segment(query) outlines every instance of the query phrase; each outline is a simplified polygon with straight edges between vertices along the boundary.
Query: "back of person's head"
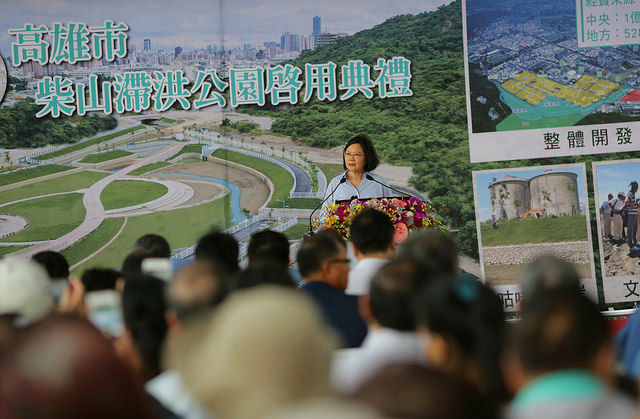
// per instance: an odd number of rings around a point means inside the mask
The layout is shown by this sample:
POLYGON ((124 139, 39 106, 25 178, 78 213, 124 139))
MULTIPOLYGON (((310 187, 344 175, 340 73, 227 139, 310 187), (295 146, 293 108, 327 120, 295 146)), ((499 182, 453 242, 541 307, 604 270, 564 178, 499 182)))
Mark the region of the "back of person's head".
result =
POLYGON ((74 316, 61 316, 55 315, 26 330, 16 343, 5 355, 0 363, 0 418, 147 418, 151 417, 146 405, 143 391, 131 372, 117 357, 112 344, 95 328, 87 322, 74 316))
POLYGON ((239 270, 238 265, 238 258, 239 254, 238 243, 232 235, 215 230, 206 234, 200 238, 196 246, 195 255, 195 260, 206 260, 212 263, 225 267, 231 273, 235 273, 239 270))
POLYGON ((128 278, 122 294, 122 302, 123 318, 126 329, 130 334, 143 362, 142 369, 142 378, 146 381, 161 373, 160 360, 161 348, 167 333, 168 328, 166 317, 165 281, 149 276, 139 276, 128 278))
POLYGON ((140 237, 135 243, 133 249, 134 251, 139 250, 143 250, 149 253, 151 257, 162 258, 170 258, 171 254, 171 249, 167 240, 163 237, 159 235, 155 234, 147 234, 140 237))
POLYGON ((107 268, 92 268, 84 271, 80 279, 84 287, 85 292, 89 292, 107 290, 112 290, 116 289, 116 283, 118 279, 121 276, 119 272, 113 269, 107 268))
POLYGON ((415 296, 425 279, 422 271, 417 263, 408 259, 401 259, 391 261, 383 266, 373 278, 370 284, 369 297, 369 305, 373 316, 378 324, 384 327, 402 331, 412 331, 415 327, 413 304, 415 296))
POLYGON ((64 256, 57 252, 51 251, 43 251, 33 255, 32 259, 43 266, 46 270, 50 279, 66 279, 69 275, 69 266, 68 262, 64 256))
POLYGON ((523 300, 527 305, 527 300, 534 298, 537 294, 555 290, 559 291, 574 292, 579 292, 581 284, 579 274, 572 264, 564 260, 554 256, 542 256, 537 258, 526 266, 519 275, 518 280, 521 290, 523 300))
POLYGON ((498 399, 504 398, 506 394, 503 377, 500 371, 500 359, 503 349, 505 330, 505 320, 501 300, 489 287, 476 280, 465 278, 452 279, 447 277, 437 280, 422 290, 416 302, 416 320, 419 326, 427 329, 430 339, 427 344, 427 362, 436 367, 434 359, 440 360, 440 355, 436 351, 442 346, 434 344, 435 340, 441 341, 448 349, 447 353, 458 355, 458 359, 453 364, 447 359, 448 364, 444 365, 445 369, 453 369, 452 374, 460 376, 479 386, 484 392, 498 399))
POLYGON ((607 323, 595 304, 578 292, 550 291, 536 297, 524 306, 513 337, 516 354, 525 372, 532 374, 539 374, 558 370, 573 369, 593 369, 595 360, 600 351, 610 342, 607 323))
POLYGON ((17 325, 26 325, 40 320, 50 313, 54 307, 54 302, 49 290, 51 282, 49 276, 44 268, 35 261, 11 257, 7 257, 0 260, 0 315, 10 318, 17 325))
POLYGON ((298 251, 296 259, 298 263, 298 268, 301 275, 304 278, 320 271, 323 262, 327 261, 335 257, 339 252, 339 246, 346 248, 345 242, 335 231, 329 230, 324 230, 313 235, 303 241, 298 251))
POLYGON ((395 228, 389 216, 382 212, 372 208, 365 208, 354 217, 350 227, 351 240, 358 251, 364 255, 380 252, 385 252, 389 250, 393 243, 393 239, 395 228))
POLYGON ((453 239, 450 234, 435 230, 428 229, 414 232, 410 234, 407 240, 398 247, 396 253, 398 257, 412 259, 422 265, 424 269, 434 276, 447 275, 456 275, 458 270, 458 249, 453 239))
POLYGON ((398 418, 417 419, 421 418, 464 419, 470 418, 483 419, 497 419, 499 416, 494 408, 476 388, 464 381, 437 370, 416 364, 390 364, 381 368, 366 381, 360 387, 354 394, 355 399, 373 407, 386 418, 398 418))
POLYGON ((270 230, 266 230, 255 233, 251 236, 247 250, 247 254, 250 264, 260 259, 268 259, 276 261, 287 267, 289 263, 289 242, 287 238, 284 234, 270 230))
POLYGON ((200 260, 185 266, 176 274, 169 286, 168 298, 170 307, 175 313, 180 323, 200 313, 208 311, 215 307, 227 297, 230 279, 226 269, 206 261, 200 260))
POLYGON ((279 261, 268 259, 259 259, 250 263, 248 267, 233 279, 233 290, 245 289, 262 285, 276 285, 295 288, 296 284, 288 272, 286 266, 279 261))
POLYGON ((311 300, 297 290, 273 286, 262 286, 232 294, 211 316, 190 324, 185 331, 181 349, 174 358, 175 366, 194 396, 216 417, 233 418, 253 418, 266 416, 270 412, 290 402, 329 395, 329 370, 332 353, 336 346, 335 336, 324 322, 318 310, 311 300))
POLYGON ((122 264, 121 269, 121 276, 127 280, 132 277, 142 275, 142 264, 143 260, 152 257, 151 253, 150 253, 145 250, 134 250, 128 255, 127 255, 122 264))

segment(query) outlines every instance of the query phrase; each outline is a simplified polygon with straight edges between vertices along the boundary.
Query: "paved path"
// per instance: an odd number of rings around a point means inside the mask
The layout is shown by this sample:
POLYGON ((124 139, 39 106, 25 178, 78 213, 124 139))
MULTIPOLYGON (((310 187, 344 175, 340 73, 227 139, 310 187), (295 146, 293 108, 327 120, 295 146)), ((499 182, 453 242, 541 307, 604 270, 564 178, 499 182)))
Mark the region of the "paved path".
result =
POLYGON ((122 178, 132 171, 159 158, 172 155, 176 153, 188 143, 177 143, 144 159, 142 159, 98 181, 89 187, 84 195, 83 204, 86 211, 85 219, 77 228, 55 240, 20 251, 14 253, 13 255, 21 257, 30 257, 34 254, 42 251, 49 250, 58 251, 67 247, 84 237, 96 229, 104 219, 106 214, 103 206, 100 200, 100 195, 106 186, 112 182, 122 178))

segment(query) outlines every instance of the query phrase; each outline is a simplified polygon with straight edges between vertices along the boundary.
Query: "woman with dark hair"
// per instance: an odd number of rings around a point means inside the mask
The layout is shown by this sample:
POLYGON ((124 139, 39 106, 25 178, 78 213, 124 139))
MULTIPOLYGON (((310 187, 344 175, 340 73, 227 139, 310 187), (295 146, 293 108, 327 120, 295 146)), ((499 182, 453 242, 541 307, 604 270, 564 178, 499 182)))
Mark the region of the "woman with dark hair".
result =
POLYGON ((370 139, 364 135, 359 134, 348 141, 343 151, 343 166, 345 172, 333 178, 327 187, 325 193, 324 198, 330 198, 325 201, 323 208, 336 201, 355 198, 375 198, 389 196, 391 191, 387 186, 387 182, 383 177, 370 172, 376 169, 379 163, 379 159, 372 143, 370 139))

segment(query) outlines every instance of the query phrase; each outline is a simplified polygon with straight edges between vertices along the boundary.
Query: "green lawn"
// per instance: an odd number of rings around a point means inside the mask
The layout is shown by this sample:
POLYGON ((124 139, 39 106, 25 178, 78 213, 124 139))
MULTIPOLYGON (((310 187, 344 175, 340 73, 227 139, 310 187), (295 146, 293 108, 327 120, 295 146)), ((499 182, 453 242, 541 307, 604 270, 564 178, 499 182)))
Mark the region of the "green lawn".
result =
POLYGON ((127 180, 117 180, 107 185, 101 194, 100 198, 104 206, 105 210, 127 207, 151 201, 160 197, 167 193, 167 187, 158 183, 145 181, 127 180))
POLYGON ((482 246, 491 246, 512 245, 534 243, 547 243, 577 241, 588 241, 586 222, 584 216, 567 216, 569 217, 547 218, 540 219, 530 218, 523 220, 505 220, 499 221, 499 228, 494 230, 491 225, 490 221, 481 223, 482 246))
POLYGON ((119 230, 124 222, 125 218, 106 218, 97 229, 71 246, 61 251, 61 254, 66 258, 70 266, 75 264, 99 249, 107 243, 119 230))
POLYGON ((2 212, 21 216, 28 220, 30 227, 12 236, 1 240, 7 242, 48 240, 55 239, 69 232, 81 224, 85 216, 85 210, 82 202, 84 194, 71 193, 26 201, 2 207, 2 212))
POLYGON ((324 173, 327 179, 327 184, 335 177, 345 172, 342 164, 326 163, 328 164, 318 164, 318 166, 324 173))
POLYGON ((163 162, 156 162, 145 165, 141 167, 130 172, 129 175, 134 176, 138 176, 149 172, 155 170, 171 165, 171 163, 165 162, 161 161, 163 162))
POLYGON ((55 165, 51 164, 51 165, 38 166, 33 168, 22 170, 15 172, 0 175, 0 186, 3 186, 48 175, 61 172, 72 169, 74 168, 70 166, 55 165))
MULTIPOLYGON (((69 192, 89 187, 99 180, 109 175, 109 173, 96 172, 92 171, 82 171, 27 185, 6 191, 0 193, 0 204, 11 202, 21 199, 39 196, 47 194, 63 192, 69 192)), ((0 209, 1 212, 5 209, 0 209)))
POLYGON ((199 144, 189 144, 185 146, 182 149, 174 155, 167 159, 167 160, 171 160, 183 154, 190 153, 196 153, 201 154, 203 145, 199 144))
POLYGON ((287 198, 285 201, 285 205, 290 208, 301 209, 315 209, 320 203, 322 199, 316 198, 287 198))
POLYGON ((78 267, 74 272, 78 274, 91 267, 119 267, 124 259, 130 252, 136 240, 143 235, 153 232, 166 238, 173 249, 191 246, 212 227, 219 225, 225 222, 224 216, 225 212, 224 207, 228 205, 228 200, 222 198, 212 202, 189 208, 170 211, 166 211, 134 217, 129 217, 126 227, 120 236, 108 247, 86 263, 78 267))
POLYGON ((0 246, 0 256, 8 255, 23 249, 29 247, 28 245, 23 245, 21 246, 0 246))
MULTIPOLYGON (((284 231, 283 233, 290 241, 302 239, 309 231, 308 218, 305 222, 300 222, 297 224, 284 231)), ((302 219, 298 221, 303 221, 302 219)))
POLYGON ((145 125, 138 125, 117 132, 109 134, 87 141, 81 143, 77 143, 71 146, 35 157, 34 160, 47 160, 74 152, 109 140, 134 132, 138 130, 145 129, 145 125))
POLYGON ((282 203, 277 201, 289 198, 289 193, 293 184, 293 178, 289 172, 277 165, 258 158, 247 156, 242 154, 221 149, 217 149, 213 154, 213 156, 241 164, 255 169, 267 176, 273 183, 275 190, 272 199, 268 205, 271 207, 281 207, 282 203))
POLYGON ((134 153, 128 151, 122 150, 112 150, 110 151, 87 155, 80 160, 80 163, 90 163, 92 164, 99 163, 131 155, 134 153))

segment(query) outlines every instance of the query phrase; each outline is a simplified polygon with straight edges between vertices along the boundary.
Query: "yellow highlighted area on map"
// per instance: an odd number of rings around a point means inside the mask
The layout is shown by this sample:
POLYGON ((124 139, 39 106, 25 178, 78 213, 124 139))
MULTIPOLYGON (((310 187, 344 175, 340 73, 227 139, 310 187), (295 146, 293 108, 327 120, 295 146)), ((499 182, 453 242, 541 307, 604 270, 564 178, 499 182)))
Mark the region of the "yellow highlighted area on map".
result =
POLYGON ((620 86, 619 84, 605 80, 600 79, 588 90, 591 92, 603 96, 608 94, 620 86))
POLYGON ((561 84, 552 80, 542 77, 530 84, 531 87, 550 93, 554 91, 556 89, 561 86, 561 84))
POLYGON ((592 86, 599 80, 597 78, 587 75, 583 75, 578 81, 574 83, 574 86, 584 90, 588 90, 592 86))
POLYGON ((517 97, 535 106, 536 106, 543 100, 547 97, 547 94, 535 89, 530 87, 526 87, 516 94, 517 97))
POLYGON ((515 94, 519 91, 524 87, 524 85, 515 80, 511 79, 510 79, 502 83, 502 87, 507 91, 510 93, 515 94))
POLYGON ((584 107, 588 106, 596 102, 602 98, 601 96, 580 89, 575 87, 563 85, 558 89, 554 92, 554 96, 579 106, 584 107))
POLYGON ((533 73, 526 71, 523 72, 513 77, 515 79, 526 84, 528 84, 533 81, 537 79, 539 76, 533 73))

